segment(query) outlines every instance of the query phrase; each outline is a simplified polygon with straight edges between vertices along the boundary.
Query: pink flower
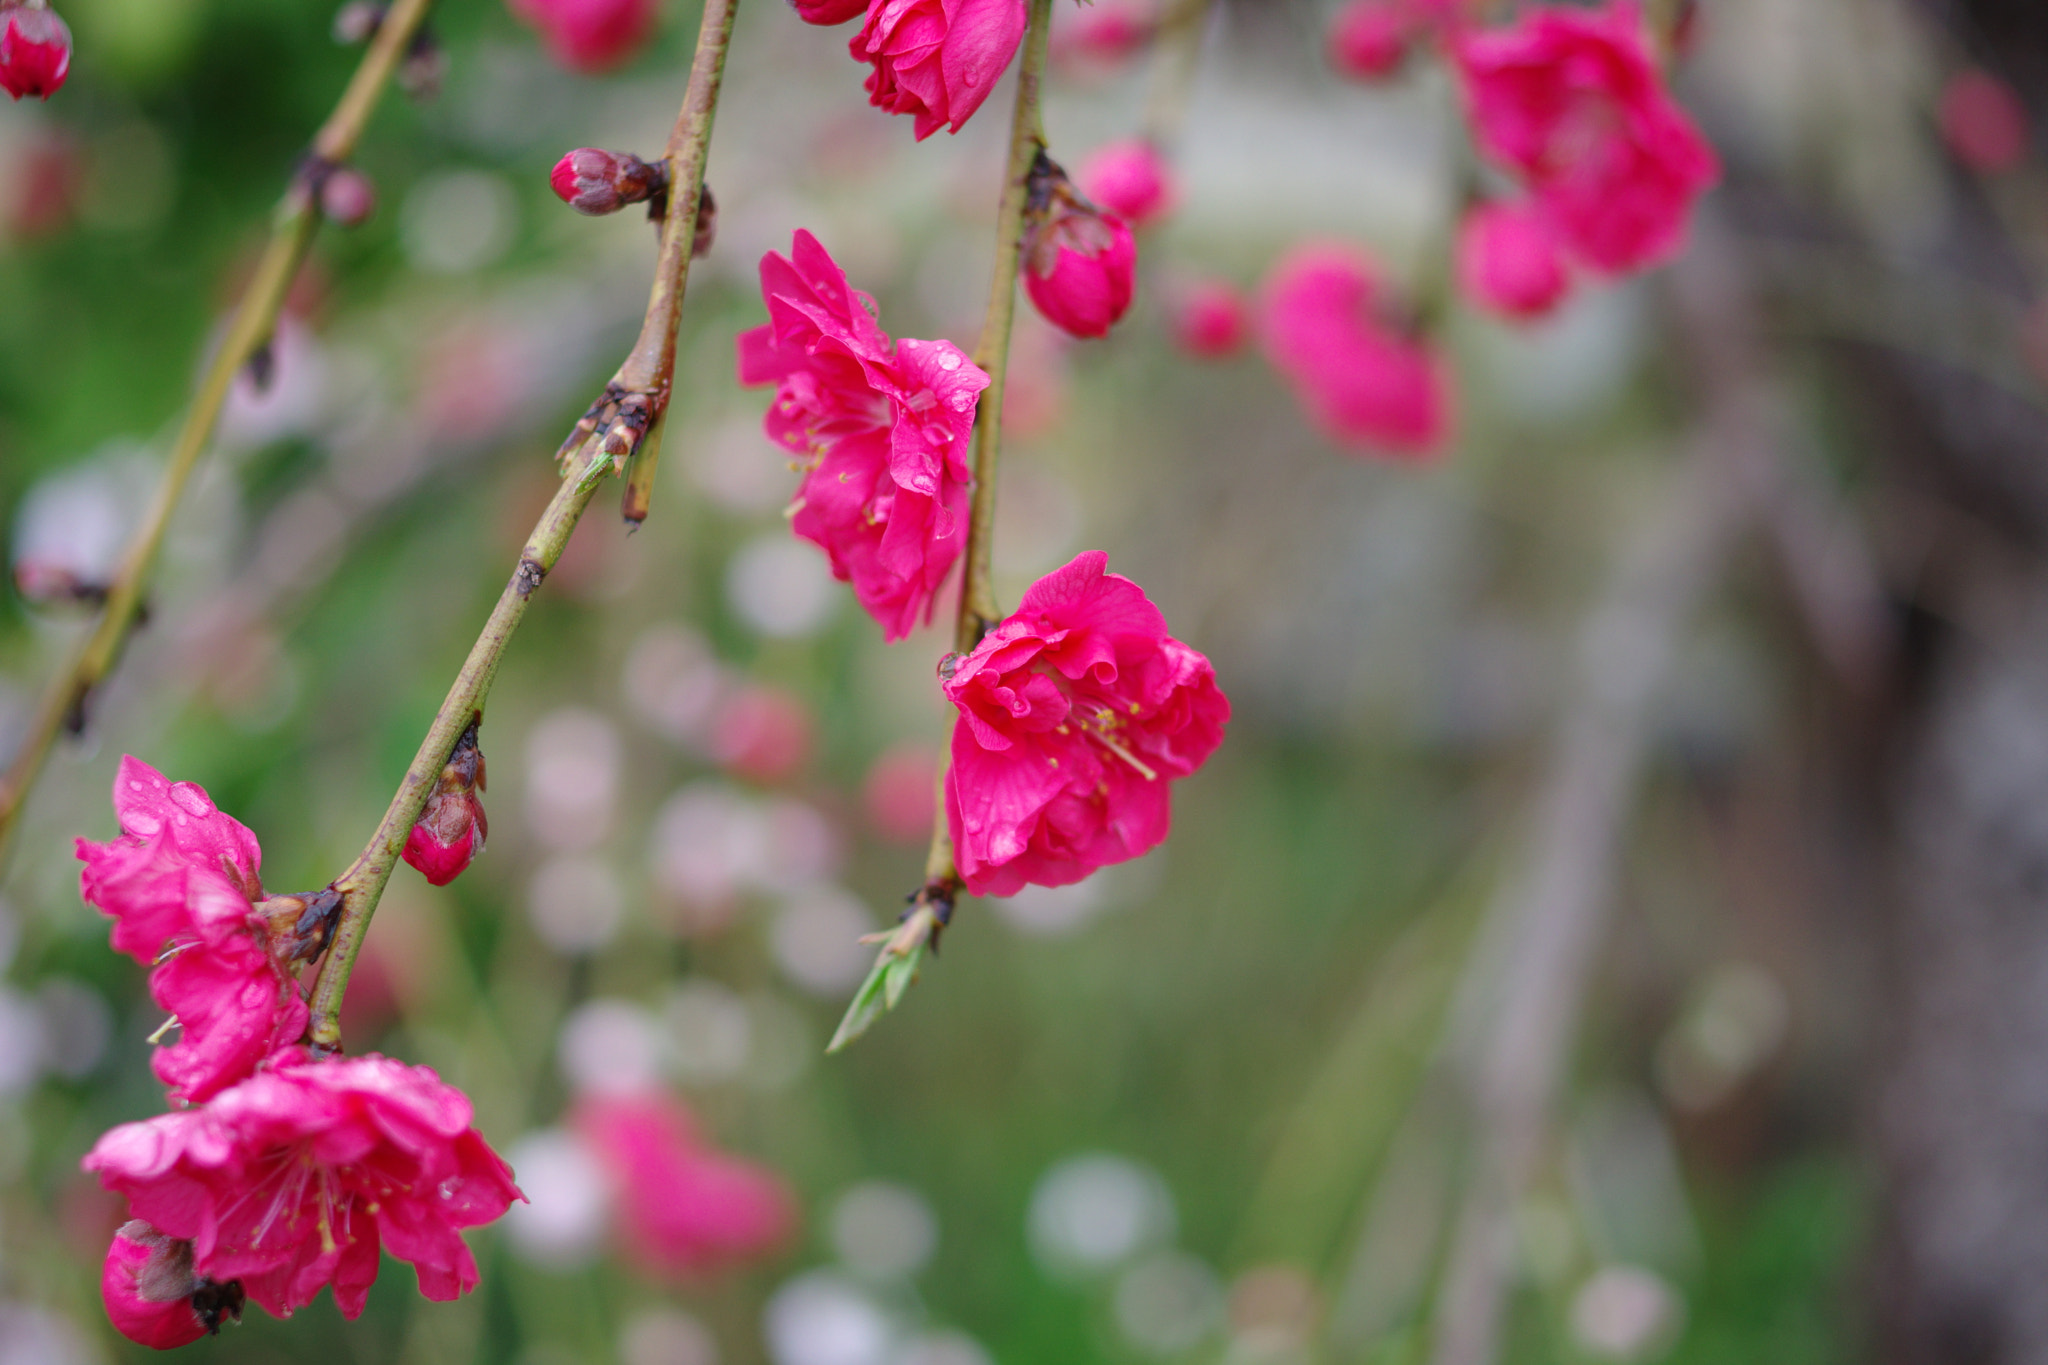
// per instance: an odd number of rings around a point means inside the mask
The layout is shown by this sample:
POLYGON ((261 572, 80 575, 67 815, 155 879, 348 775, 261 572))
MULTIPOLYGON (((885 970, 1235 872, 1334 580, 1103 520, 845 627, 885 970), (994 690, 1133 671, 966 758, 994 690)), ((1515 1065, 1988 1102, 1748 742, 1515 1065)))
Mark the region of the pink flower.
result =
POLYGON ((763 1256, 786 1241, 796 1225, 795 1201, 781 1179, 767 1169, 717 1152, 700 1139, 687 1109, 662 1093, 587 1094, 577 1100, 569 1122, 599 1158, 616 1188, 614 1210, 627 1255, 646 1272, 664 1278, 695 1278, 763 1256))
POLYGON ((1063 67, 1086 68, 1107 73, 1122 65, 1151 41, 1157 28, 1151 16, 1142 5, 1121 3, 1117 0, 1097 0, 1093 5, 1071 8, 1061 7, 1057 12, 1050 44, 1050 59, 1063 67))
POLYGON ((1125 218, 1133 228, 1141 227, 1173 209, 1178 196, 1167 163, 1148 139, 1135 138, 1109 143, 1093 152, 1082 164, 1075 179, 1083 193, 1094 202, 1125 218))
POLYGON ((936 755, 922 744, 906 743, 891 747, 876 759, 863 782, 862 797, 870 825, 884 838, 900 844, 917 844, 927 841, 931 833, 935 806, 938 764, 936 755))
POLYGON ((1027 8, 1023 0, 871 0, 863 27, 850 43, 851 56, 875 67, 865 82, 872 105, 893 113, 914 115, 916 140, 922 140, 943 126, 956 133, 983 103, 1014 56, 1026 27, 1027 8))
POLYGON ((1045 216, 1025 233, 1023 271, 1027 293, 1042 316, 1074 337, 1102 337, 1126 312, 1134 294, 1136 254, 1132 230, 1119 215, 1099 211, 1057 190, 1045 216))
POLYGON ((1296 248, 1273 267, 1262 292, 1262 331, 1267 358, 1290 380, 1311 419, 1337 444, 1408 457, 1428 456, 1445 444, 1451 428, 1450 381, 1441 361, 1423 342, 1411 336, 1394 297, 1367 256, 1348 245, 1311 243, 1296 248))
POLYGON ((39 0, 10 0, 0 6, 0 89, 4 89, 16 100, 31 95, 46 100, 65 83, 71 59, 72 39, 66 23, 39 0))
POLYGON ((707 746, 710 757, 727 771, 754 781, 772 783, 794 775, 808 759, 811 748, 813 726, 810 714, 800 698, 780 688, 751 684, 738 690, 721 704, 713 720, 707 746))
POLYGON ((1479 306, 1512 319, 1532 319, 1549 313, 1567 293, 1570 283, 1560 246, 1540 205, 1532 202, 1496 202, 1477 204, 1468 211, 1459 230, 1456 251, 1457 274, 1462 288, 1479 306))
POLYGON ((1938 121, 1945 141, 1958 160, 1976 172, 1991 173, 2009 169, 2026 155, 2029 138, 2027 110, 2010 85, 1986 71, 1971 69, 1956 74, 1943 89, 1938 106, 1938 121))
POLYGON ((1405 61, 1416 26, 1404 0, 1352 0, 1335 15, 1327 34, 1327 49, 1332 66, 1342 74, 1364 80, 1376 80, 1391 75, 1405 61))
MULTIPOLYGON (((288 969, 308 945, 291 935, 273 936, 261 902, 260 850, 251 831, 218 809, 197 784, 171 781, 132 755, 121 761, 112 793, 122 835, 106 843, 77 840, 82 898, 113 917, 112 946, 151 967, 151 997, 179 1019, 179 1042, 157 1050, 152 1066, 175 1100, 198 1101, 250 1074, 264 1056, 300 1038, 310 1017, 288 969)), ((288 899, 294 924, 307 905, 300 897, 288 899)))
POLYGON ((1171 306, 1169 321, 1173 341, 1186 353, 1204 359, 1219 359, 1235 354, 1243 345, 1248 328, 1246 305, 1242 293, 1232 284, 1218 280, 1202 280, 1181 287, 1171 306))
POLYGON ((459 739, 409 836, 402 857, 435 886, 446 885, 467 868, 484 847, 488 834, 488 820, 478 792, 486 787, 486 765, 477 741, 477 725, 473 722, 459 739))
POLYGON ((1507 29, 1466 34, 1454 43, 1456 62, 1480 151, 1523 177, 1574 254, 1608 272, 1638 271, 1670 258, 1682 248, 1692 202, 1719 178, 1719 162, 1684 110, 1671 98, 1655 63, 1643 15, 1633 0, 1611 0, 1599 10, 1539 5, 1507 29))
POLYGON ((217 1334, 222 1319, 239 1319, 244 1299, 240 1283, 218 1284, 194 1273, 191 1241, 167 1238, 144 1220, 129 1220, 116 1233, 103 1264, 102 1297, 112 1325, 130 1340, 159 1350, 188 1344, 209 1333, 217 1334))
POLYGON ((822 26, 833 26, 862 15, 867 7, 866 0, 790 0, 791 7, 805 23, 822 26))
POLYGON ((740 382, 780 385, 763 424, 768 436, 809 463, 790 524, 795 533, 823 547, 836 577, 852 584, 856 596, 893 642, 932 615, 934 598, 961 551, 970 477, 969 450, 977 403, 989 377, 949 342, 906 339, 897 347, 875 321, 870 298, 854 289, 811 233, 798 231, 790 259, 771 252, 761 262, 761 280, 771 322, 738 337, 740 382))
POLYGON ((1079 881, 1100 867, 1140 856, 1168 837, 1171 782, 1194 772, 1220 743, 1231 709, 1205 656, 1168 635, 1163 616, 1133 581, 1106 572, 1106 554, 1092 550, 1032 585, 1013 614, 958 663, 943 689, 961 713, 953 732, 944 796, 959 870, 968 889, 979 895, 1011 895, 1026 885, 1057 886, 1079 881))
POLYGON ((426 1067, 411 1067, 375 1054, 321 1062, 294 1048, 272 1058, 269 1067, 198 1107, 114 1128, 81 1163, 167 1238, 191 1243, 191 1272, 217 1283, 240 1282, 248 1297, 277 1317, 289 1316, 330 1284, 344 1318, 358 1316, 377 1273, 380 1248, 414 1265, 423 1296, 438 1301, 454 1298, 477 1284, 477 1268, 459 1230, 494 1220, 520 1195, 509 1170, 472 1127, 469 1100, 426 1067))
POLYGON ((635 54, 651 34, 656 11, 656 0, 507 0, 513 14, 540 32, 551 56, 561 65, 576 72, 598 73, 621 65, 635 54))

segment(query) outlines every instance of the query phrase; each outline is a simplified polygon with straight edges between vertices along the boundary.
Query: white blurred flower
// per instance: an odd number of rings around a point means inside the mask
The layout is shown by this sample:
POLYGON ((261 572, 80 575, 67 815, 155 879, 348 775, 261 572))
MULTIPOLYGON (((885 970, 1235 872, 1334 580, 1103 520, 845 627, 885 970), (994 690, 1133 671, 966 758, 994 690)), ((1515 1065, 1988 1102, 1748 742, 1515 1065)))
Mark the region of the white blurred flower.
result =
POLYGON ((830 1218, 830 1237, 835 1254, 847 1269, 863 1279, 875 1282, 910 1278, 927 1264, 937 1245, 938 1224, 928 1201, 917 1191, 893 1182, 874 1180, 851 1186, 835 1201, 830 1218))
POLYGON ((860 982, 868 969, 875 951, 858 940, 877 927, 867 906, 851 893, 835 885, 822 884, 794 893, 777 913, 771 931, 771 946, 776 962, 794 984, 820 997, 834 998, 860 982))
POLYGON ((552 857, 535 871, 527 889, 528 917, 538 936, 555 952, 574 955, 593 952, 613 941, 624 915, 625 894, 613 869, 607 861, 590 855, 574 854, 552 857))
POLYGON ((1674 1287, 1653 1271, 1632 1265, 1609 1265, 1591 1275, 1573 1297, 1570 1314, 1573 1335, 1585 1352, 1600 1358, 1621 1361, 1643 1361, 1661 1354, 1674 1344, 1683 1324, 1684 1305, 1674 1287))
POLYGON ((753 1020, 746 1003, 726 986, 705 978, 691 978, 673 988, 661 1010, 667 1037, 671 1073, 685 1085, 711 1084, 735 1078, 747 1067, 752 1044, 753 1020))
POLYGON ((91 1073, 103 1059, 113 1031, 112 1012, 103 997, 91 987, 73 979, 60 977, 47 980, 37 990, 37 1004, 41 1013, 42 1064, 55 1073, 68 1079, 79 1079, 91 1073))
POLYGON ((1109 1271, 1147 1248, 1170 1241, 1177 1221, 1172 1197, 1162 1178, 1150 1168, 1124 1158, 1105 1154, 1089 1154, 1066 1159, 1048 1170, 1035 1187, 1029 1208, 1028 1229, 1033 1255, 1051 1273, 1070 1277, 1109 1271))
POLYGON ((727 673, 701 635, 685 626, 667 621, 647 627, 629 648, 623 672, 625 698, 636 717, 655 731, 678 743, 696 745, 702 742, 707 724, 728 684, 727 673))
POLYGON ((775 1365, 887 1365, 897 1334, 896 1326, 881 1308, 847 1278, 831 1271, 814 1271, 787 1282, 769 1299, 764 1316, 764 1332, 768 1353, 775 1365))
POLYGON ((219 421, 219 441, 224 447, 248 449, 316 430, 327 404, 329 365, 323 348, 305 325, 287 316, 280 319, 269 345, 267 382, 260 388, 246 365, 235 377, 219 421))
POLYGON ((1114 1297, 1114 1313, 1120 1331, 1131 1344, 1152 1355, 1169 1355, 1189 1350, 1213 1332, 1223 1319, 1224 1297, 1218 1277, 1204 1262, 1183 1252, 1161 1251, 1134 1265, 1119 1278, 1114 1297))
POLYGON ((1075 932, 1095 917, 1107 904, 1099 875, 1073 884, 1055 888, 1028 886, 1011 897, 991 899, 988 903, 1002 920, 1018 931, 1035 936, 1058 936, 1075 932))
POLYGON ((658 1026, 648 1011, 630 1002, 617 999, 597 999, 577 1007, 564 1022, 557 1046, 557 1060, 563 1075, 575 1088, 616 1093, 640 1091, 659 1083, 662 1051, 658 1026))
POLYGON ((556 1127, 522 1135, 504 1154, 527 1201, 513 1204, 505 1216, 505 1230, 515 1251, 529 1261, 556 1270, 571 1270, 587 1264, 599 1254, 606 1227, 607 1181, 598 1160, 575 1135, 556 1127))
POLYGON ((641 1310, 629 1318, 620 1336, 619 1354, 622 1365, 718 1365, 719 1350, 713 1333, 698 1318, 677 1308, 661 1306, 641 1310))
POLYGON ((95 1344, 69 1319, 45 1308, 21 1302, 0 1302, 0 1365, 96 1365, 105 1358, 95 1344))
POLYGON ((415 270, 430 274, 460 274, 485 268, 502 258, 516 235, 518 206, 515 194, 502 176, 478 170, 459 170, 432 175, 416 183, 406 196, 400 212, 400 238, 406 257, 415 270))
POLYGON ((759 805, 723 782, 707 781, 685 786, 660 807, 653 822, 651 858, 655 884, 687 906, 709 911, 725 906, 743 890, 758 884, 770 861, 770 825, 759 805))
POLYGON ((766 802, 765 811, 770 856, 760 866, 756 883, 760 889, 772 892, 787 892, 834 877, 842 863, 842 841, 832 821, 814 806, 792 797, 775 797, 766 802))
POLYGON ((21 499, 13 528, 12 547, 14 572, 22 577, 67 575, 79 583, 98 584, 107 581, 155 479, 156 461, 136 445, 114 442, 82 463, 36 482, 21 499))
POLYGON ((33 1084, 39 1072, 45 1048, 43 1016, 31 1001, 10 987, 0 986, 0 1096, 17 1094, 33 1084))
POLYGON ((603 714, 583 708, 565 707, 545 715, 530 731, 526 745, 526 815, 533 833, 544 847, 565 850, 586 849, 601 841, 611 828, 622 761, 622 746, 616 726, 603 714))
POLYGON ((798 480, 789 467, 792 455, 766 438, 758 417, 738 417, 723 423, 701 439, 685 444, 686 469, 693 483, 718 507, 735 514, 754 514, 779 506, 790 498, 798 480))
POLYGON ((817 547, 783 532, 759 536, 740 548, 727 567, 726 596, 736 615, 758 633, 776 638, 799 638, 813 633, 826 623, 838 603, 841 594, 826 560, 817 547))

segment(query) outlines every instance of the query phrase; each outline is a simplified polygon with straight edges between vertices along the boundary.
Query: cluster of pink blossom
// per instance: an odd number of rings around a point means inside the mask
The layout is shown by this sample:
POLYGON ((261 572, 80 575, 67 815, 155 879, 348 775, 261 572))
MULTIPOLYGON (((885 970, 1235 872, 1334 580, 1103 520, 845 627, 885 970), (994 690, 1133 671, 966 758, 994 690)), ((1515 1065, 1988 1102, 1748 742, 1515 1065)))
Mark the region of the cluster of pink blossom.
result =
POLYGON ((330 1284, 344 1316, 358 1315, 384 1249, 414 1265, 426 1297, 447 1300, 475 1286, 478 1271, 458 1231, 495 1219, 520 1195, 507 1168, 472 1128, 469 1101, 432 1072, 378 1056, 319 1058, 300 1043, 310 1018, 296 980, 297 969, 322 951, 339 898, 332 892, 265 896, 257 840, 193 782, 172 782, 144 762, 125 756, 112 791, 121 834, 106 843, 78 840, 82 897, 112 918, 112 946, 151 967, 151 996, 173 1015, 180 1039, 157 1050, 153 1068, 168 1087, 174 1111, 107 1132, 83 1163, 129 1203, 132 1216, 109 1249, 102 1289, 114 1325, 142 1344, 166 1348, 197 1339, 250 1301, 286 1317, 330 1284))

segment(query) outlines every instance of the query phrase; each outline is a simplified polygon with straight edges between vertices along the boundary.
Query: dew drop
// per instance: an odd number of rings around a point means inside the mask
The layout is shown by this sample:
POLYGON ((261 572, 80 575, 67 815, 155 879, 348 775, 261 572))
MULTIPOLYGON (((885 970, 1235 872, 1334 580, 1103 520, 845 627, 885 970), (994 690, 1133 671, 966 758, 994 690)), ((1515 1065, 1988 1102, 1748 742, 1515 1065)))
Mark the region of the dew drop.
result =
POLYGON ((961 364, 961 357, 955 352, 949 351, 941 356, 938 363, 941 369, 949 372, 958 370, 961 364))

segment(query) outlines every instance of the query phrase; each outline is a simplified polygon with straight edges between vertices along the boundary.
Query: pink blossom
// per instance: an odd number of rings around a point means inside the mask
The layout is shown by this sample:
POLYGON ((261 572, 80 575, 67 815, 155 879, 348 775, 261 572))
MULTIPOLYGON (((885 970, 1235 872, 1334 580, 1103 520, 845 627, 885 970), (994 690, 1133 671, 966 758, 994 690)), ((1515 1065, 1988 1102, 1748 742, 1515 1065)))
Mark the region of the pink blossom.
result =
POLYGON ((1023 273, 1026 291, 1041 315, 1070 335, 1084 338, 1101 337, 1126 313, 1134 294, 1136 257, 1134 237, 1128 224, 1116 214, 1101 211, 1057 193, 1048 214, 1027 232, 1024 243, 1023 273))
POLYGON ((1235 286, 1222 280, 1202 280, 1179 287, 1170 307, 1169 321, 1172 338, 1183 351, 1198 358, 1217 359, 1235 354, 1244 343, 1248 329, 1247 310, 1242 292, 1235 286))
POLYGON ((789 259, 770 252, 760 264, 770 323, 738 337, 740 382, 780 385, 763 424, 770 437, 808 465, 791 521, 793 532, 822 546, 838 579, 850 582, 861 605, 882 625, 887 640, 901 639, 932 614, 934 598, 961 552, 970 478, 969 450, 977 403, 989 377, 949 342, 908 339, 894 344, 872 317, 872 300, 855 289, 810 232, 798 231, 789 259))
POLYGON ((627 1094, 587 1094, 578 1099, 569 1122, 597 1155, 615 1187, 614 1211, 627 1256, 646 1272, 667 1279, 692 1279, 762 1257, 787 1241, 796 1224, 795 1201, 783 1181, 768 1169, 718 1152, 702 1140, 685 1106, 664 1094, 643 1092, 627 1094))
POLYGON ((1412 336, 1398 304, 1370 258, 1344 244, 1312 243, 1297 247, 1274 266, 1264 286, 1261 319, 1265 350, 1272 363, 1288 378, 1312 420, 1337 444, 1412 458, 1433 454, 1447 442, 1451 429, 1450 380, 1441 361, 1424 342, 1412 336))
POLYGON ((959 870, 968 889, 979 895, 1011 895, 1026 885, 1057 886, 1078 881, 1100 867, 1140 856, 1168 837, 1171 783, 1194 772, 1219 745, 1231 709, 1205 656, 1168 635, 1163 616, 1133 581, 1106 572, 1106 554, 1091 550, 1031 586, 1013 614, 958 663, 943 689, 961 713, 954 729, 944 797, 959 870))
POLYGON ((1059 8, 1050 42, 1050 59, 1064 67, 1082 67, 1107 72, 1120 67, 1152 40, 1157 26, 1144 6, 1111 0, 1098 0, 1092 5, 1070 8, 1059 8))
POLYGON ((1405 61, 1416 26, 1405 0, 1351 0, 1333 19, 1327 34, 1327 47, 1331 65, 1342 74, 1364 80, 1378 80, 1390 75, 1405 61))
POLYGON ((813 725, 810 713, 800 698, 782 689, 759 684, 741 688, 721 704, 712 722, 707 747, 710 757, 727 771, 757 782, 776 782, 795 774, 807 760, 811 749, 813 725))
POLYGON ((1670 258, 1682 248, 1692 202, 1719 178, 1718 158, 1683 109, 1671 98, 1655 62, 1645 21, 1635 0, 1611 0, 1600 10, 1547 5, 1533 8, 1509 28, 1464 34, 1454 44, 1456 63, 1480 151, 1524 178, 1574 255, 1609 273, 1641 270, 1670 258))
POLYGON ((488 820, 478 792, 486 787, 486 765, 477 741, 477 726, 473 723, 458 740, 408 838, 402 856, 434 886, 446 885, 465 870, 484 847, 488 836, 488 820))
POLYGON ((880 755, 869 769, 862 786, 862 797, 870 825, 883 837, 895 843, 916 844, 929 840, 935 810, 938 764, 935 753, 923 745, 914 742, 895 745, 880 755))
POLYGON ((473 1129, 468 1099, 427 1069, 375 1055, 321 1061, 289 1048, 252 1077, 218 1094, 206 1105, 120 1126, 105 1134, 82 1164, 167 1238, 191 1242, 192 1273, 222 1284, 239 1280, 248 1297, 277 1317, 289 1316, 330 1284, 343 1317, 357 1317, 376 1276, 380 1248, 414 1265, 422 1295, 441 1302, 475 1287, 478 1270, 459 1230, 494 1220, 520 1195, 510 1170, 473 1129))
POLYGON ((865 83, 873 105, 889 112, 915 116, 915 137, 921 141, 943 126, 956 134, 985 100, 1014 56, 1026 27, 1027 8, 1023 0, 871 0, 863 27, 849 44, 852 56, 875 67, 865 83))
POLYGON ((1149 139, 1133 138, 1105 144, 1090 155, 1081 165, 1075 180, 1084 194, 1096 203, 1123 217, 1133 228, 1139 228, 1171 211, 1179 196, 1168 165, 1149 139))
POLYGON ((218 1331, 222 1319, 239 1319, 244 1294, 239 1283, 217 1284, 194 1273, 191 1242, 168 1238, 140 1219, 127 1221, 116 1233, 105 1258, 101 1285, 103 1301, 113 1326, 132 1341, 157 1349, 172 1349, 218 1331))
POLYGON ((66 23, 39 0, 11 0, 0 6, 0 85, 17 101, 24 96, 35 96, 46 101, 67 79, 73 43, 66 23))
POLYGON ((1944 139, 1957 159, 1974 171, 1991 173, 2009 169, 2026 155, 2029 138, 2027 109, 2009 84, 1987 71, 1972 69, 1957 73, 1943 89, 1938 106, 1938 120, 1944 139))
POLYGON ((790 0, 791 7, 805 23, 822 26, 833 26, 862 15, 867 7, 866 0, 790 0))
POLYGON ((513 14, 540 32, 550 55, 561 65, 576 72, 597 73, 619 66, 636 54, 651 34, 656 11, 656 0, 507 0, 513 14))
POLYGON ((249 1074, 265 1055, 300 1038, 310 1017, 287 967, 300 945, 275 942, 258 903, 264 896, 260 881, 260 850, 251 831, 215 807, 203 789, 190 782, 174 783, 132 755, 120 763, 112 794, 123 834, 108 843, 77 840, 83 898, 114 918, 112 945, 153 969, 151 996, 179 1020, 179 1042, 157 1050, 152 1066, 177 1100, 198 1101, 249 1074))
POLYGON ((1461 287, 1476 304, 1513 319, 1532 319, 1549 313, 1567 293, 1570 283, 1560 246, 1540 205, 1529 201, 1517 203, 1498 201, 1475 205, 1467 213, 1459 231, 1456 250, 1457 273, 1461 287))

